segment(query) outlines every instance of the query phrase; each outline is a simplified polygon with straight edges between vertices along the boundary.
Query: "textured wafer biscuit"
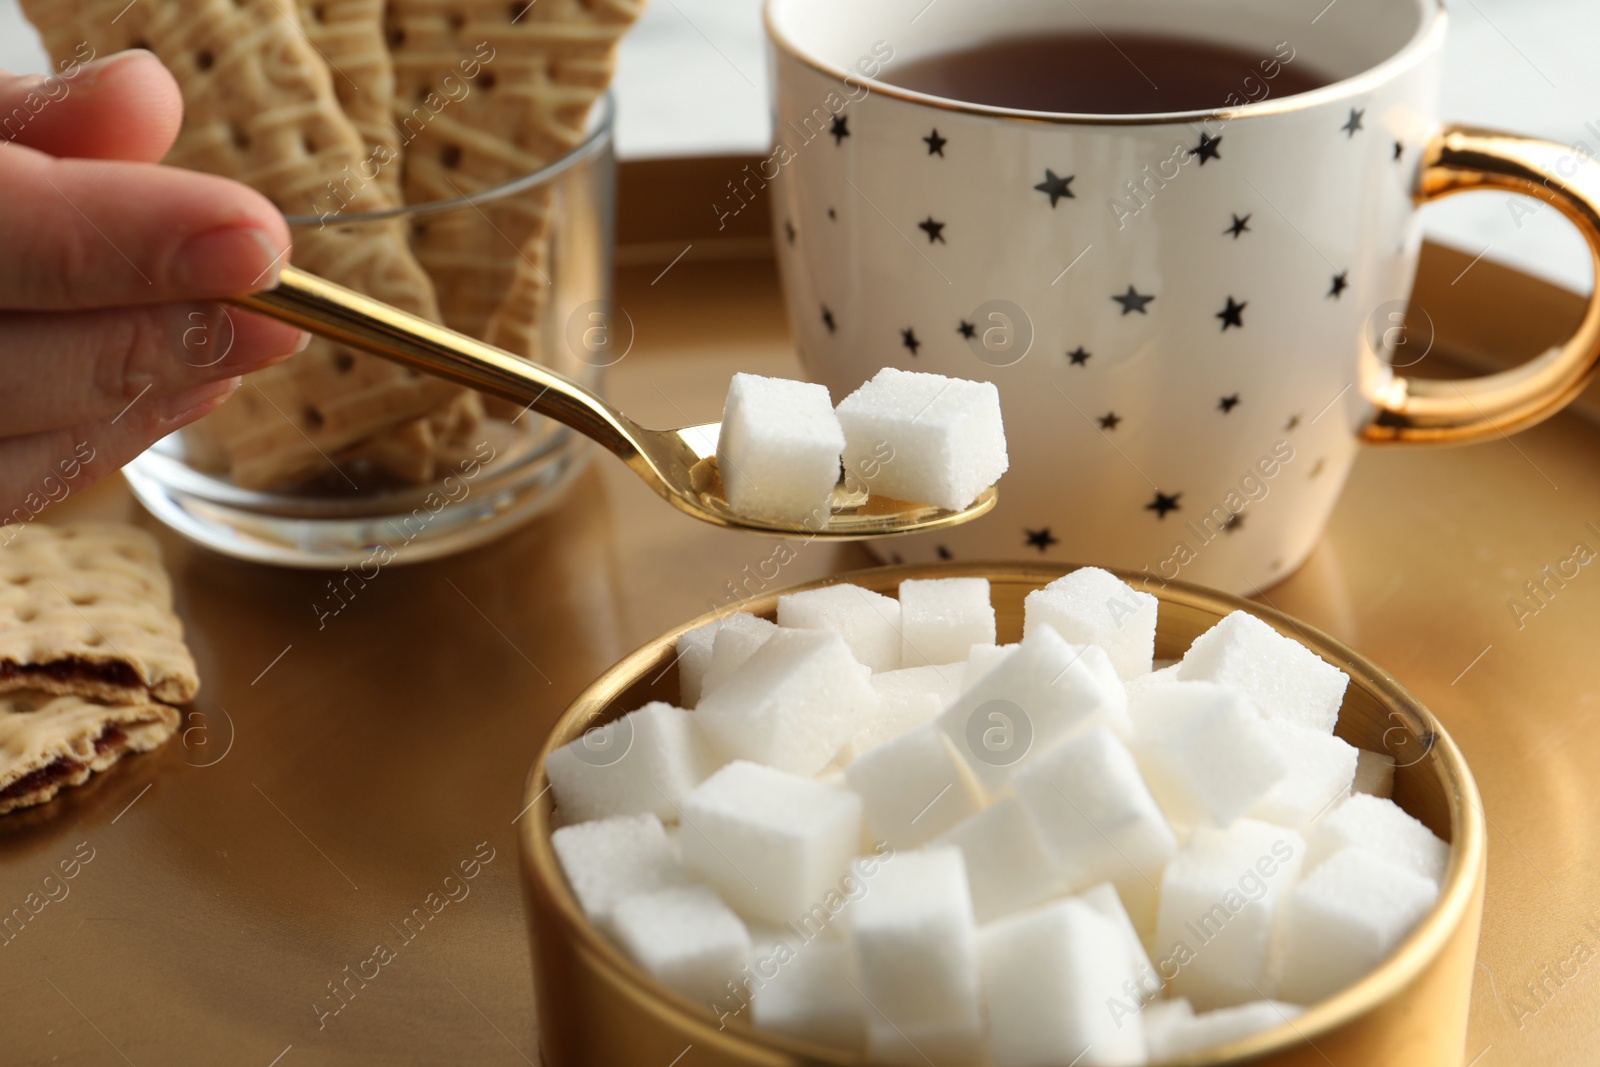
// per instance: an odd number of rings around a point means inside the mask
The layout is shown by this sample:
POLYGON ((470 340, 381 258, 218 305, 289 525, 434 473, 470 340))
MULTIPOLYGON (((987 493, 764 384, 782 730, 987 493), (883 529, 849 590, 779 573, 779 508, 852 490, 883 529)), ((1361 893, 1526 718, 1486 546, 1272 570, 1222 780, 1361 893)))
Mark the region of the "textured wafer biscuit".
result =
MULTIPOLYGON (((306 37, 293 7, 270 0, 143 0, 133 6, 108 0, 27 0, 25 8, 54 56, 70 55, 86 41, 101 55, 127 47, 148 47, 174 72, 184 93, 186 119, 167 162, 236 178, 258 189, 286 213, 318 216, 325 225, 297 230, 293 255, 296 265, 425 317, 438 318, 431 282, 408 249, 400 224, 341 226, 339 215, 394 207, 363 140, 339 107, 327 68, 306 37)), ((274 488, 323 471, 330 456, 373 434, 410 421, 459 396, 460 388, 317 339, 296 358, 251 377, 251 384, 209 418, 216 420, 201 433, 207 452, 227 455, 236 483, 247 488, 274 488)))
MULTIPOLYGON (((481 191, 530 173, 563 155, 582 140, 591 106, 610 81, 615 45, 643 8, 633 0, 553 0, 508 4, 500 0, 392 0, 386 10, 386 24, 395 72, 395 111, 405 142, 404 192, 408 204, 444 199, 481 191)), ((460 212, 449 218, 419 221, 412 231, 412 247, 435 281, 447 324, 531 359, 541 357, 533 321, 547 298, 547 191, 528 191, 479 205, 483 214, 460 212)))
POLYGON ((122 702, 143 702, 153 698, 174 703, 190 700, 200 688, 195 665, 183 638, 182 625, 171 609, 172 592, 153 539, 142 530, 121 524, 85 523, 55 526, 35 522, 0 535, 0 692, 30 689, 122 702))
POLYGON ((438 445, 431 418, 422 418, 368 439, 353 448, 346 458, 353 462, 369 462, 401 480, 419 484, 434 479, 434 452, 438 445))
POLYGON ((342 109, 364 141, 369 159, 378 163, 377 180, 392 200, 399 203, 400 171, 399 139, 391 120, 394 85, 392 64, 383 35, 383 0, 298 0, 297 7, 308 40, 329 66, 333 88, 342 109))
POLYGON ((82 785, 92 774, 106 769, 128 752, 148 752, 166 741, 180 723, 177 710, 157 703, 104 704, 73 696, 26 690, 0 694, 0 814, 49 801, 62 787, 82 785))

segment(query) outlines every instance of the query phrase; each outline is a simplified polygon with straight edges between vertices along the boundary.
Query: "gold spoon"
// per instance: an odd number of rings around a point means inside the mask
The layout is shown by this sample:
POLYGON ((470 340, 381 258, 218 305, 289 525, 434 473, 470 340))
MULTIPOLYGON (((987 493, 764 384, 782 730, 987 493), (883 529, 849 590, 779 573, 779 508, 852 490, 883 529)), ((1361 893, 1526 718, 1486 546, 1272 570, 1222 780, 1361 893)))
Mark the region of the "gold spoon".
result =
POLYGON ((623 460, 662 497, 686 514, 716 525, 750 532, 850 540, 931 531, 964 523, 989 511, 997 501, 996 489, 990 486, 970 507, 955 511, 871 495, 840 482, 835 488, 828 522, 820 527, 749 518, 734 513, 725 498, 715 456, 720 423, 670 430, 654 430, 641 427, 584 387, 551 370, 297 268, 284 267, 276 288, 232 299, 235 304, 333 340, 523 405, 566 425, 600 443, 623 460))

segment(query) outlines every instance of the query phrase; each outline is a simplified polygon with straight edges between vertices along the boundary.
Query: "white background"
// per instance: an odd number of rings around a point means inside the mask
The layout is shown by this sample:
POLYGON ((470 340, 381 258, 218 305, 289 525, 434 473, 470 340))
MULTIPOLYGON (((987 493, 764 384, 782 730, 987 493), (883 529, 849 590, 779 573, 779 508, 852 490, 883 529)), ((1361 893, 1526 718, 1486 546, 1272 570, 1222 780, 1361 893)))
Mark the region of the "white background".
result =
MULTIPOLYGON (((645 16, 624 41, 617 79, 619 102, 618 145, 623 158, 763 152, 769 144, 766 59, 760 22, 760 0, 652 0, 645 16)), ((1600 129, 1600 64, 1593 59, 1600 36, 1600 3, 1595 0, 1451 0, 1444 113, 1448 119, 1536 134, 1570 144, 1582 140, 1600 154, 1600 136, 1583 128, 1586 121, 1600 129)), ((1570 227, 1551 209, 1517 219, 1503 193, 1461 195, 1426 210, 1426 229, 1433 238, 1512 265, 1577 290, 1588 290, 1592 275, 1585 247, 1570 227)), ((21 16, 14 0, 0 0, 0 68, 16 72, 45 72, 48 63, 36 36, 21 16)))

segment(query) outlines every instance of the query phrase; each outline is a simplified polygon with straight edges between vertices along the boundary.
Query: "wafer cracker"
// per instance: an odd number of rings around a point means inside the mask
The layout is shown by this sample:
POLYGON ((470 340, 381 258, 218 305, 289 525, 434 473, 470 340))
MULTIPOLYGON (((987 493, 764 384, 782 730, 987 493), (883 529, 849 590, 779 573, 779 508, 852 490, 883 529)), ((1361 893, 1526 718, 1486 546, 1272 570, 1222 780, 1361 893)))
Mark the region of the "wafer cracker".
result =
POLYGON ((367 462, 403 481, 421 484, 434 478, 434 451, 438 444, 430 418, 421 418, 363 441, 351 450, 347 458, 354 463, 367 462))
POLYGON ((297 9, 308 39, 330 68, 333 88, 342 110, 363 140, 377 172, 376 179, 391 200, 400 202, 400 162, 399 139, 391 120, 394 85, 392 65, 383 34, 383 0, 298 0, 297 9))
MULTIPOLYGON (((25 8, 54 54, 71 53, 86 40, 102 54, 128 47, 148 47, 176 74, 185 97, 185 121, 168 162, 236 178, 258 189, 286 213, 317 215, 326 225, 295 234, 294 263, 409 311, 438 319, 431 283, 409 251, 398 223, 356 226, 339 225, 338 215, 396 206, 377 181, 361 137, 338 107, 327 69, 301 29, 292 5, 282 8, 273 0, 146 0, 132 5, 101 0, 68 5, 54 0, 27 0, 25 8)), ((204 443, 227 456, 236 484, 253 489, 276 488, 324 470, 330 456, 375 433, 426 414, 461 393, 460 388, 316 338, 298 357, 252 376, 250 385, 208 418, 204 443)))
MULTIPOLYGON (((499 0, 394 0, 387 8, 386 23, 396 78, 396 121, 403 127, 406 151, 404 190, 408 204, 446 199, 484 190, 533 172, 581 142, 591 107, 610 81, 615 45, 643 7, 632 0, 553 0, 509 5, 499 0)), ((531 359, 539 358, 536 329, 510 327, 517 313, 538 312, 550 281, 545 270, 548 191, 528 191, 479 205, 479 213, 458 212, 451 219, 425 220, 412 230, 412 247, 435 281, 447 324, 531 359), (495 319, 498 339, 489 336, 495 319)))
POLYGON ((195 663, 184 641, 181 623, 172 610, 172 591, 154 540, 141 529, 114 523, 81 523, 56 526, 35 522, 16 529, 0 550, 0 693, 28 689, 134 704, 154 699, 175 703, 191 699, 200 688, 195 663))
POLYGON ((158 703, 105 704, 74 696, 24 690, 0 694, 0 814, 43 803, 53 798, 61 788, 81 785, 94 773, 103 771, 129 752, 150 752, 171 737, 180 722, 177 710, 158 703))

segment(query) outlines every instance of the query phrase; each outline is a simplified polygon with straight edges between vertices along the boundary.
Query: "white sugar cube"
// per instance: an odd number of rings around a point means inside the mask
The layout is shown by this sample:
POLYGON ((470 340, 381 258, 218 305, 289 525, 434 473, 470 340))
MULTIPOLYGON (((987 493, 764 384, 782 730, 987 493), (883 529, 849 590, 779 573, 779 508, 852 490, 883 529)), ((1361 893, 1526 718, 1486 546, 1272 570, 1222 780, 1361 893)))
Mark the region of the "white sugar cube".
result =
POLYGON ((1000 920, 981 928, 978 938, 981 970, 988 1008, 990 1041, 995 1067, 1050 1067, 1072 1063, 1083 1065, 1143 1064, 1146 1056, 1143 1030, 1135 1019, 1117 1020, 1106 1005, 1126 996, 1123 986, 1134 978, 1121 936, 1113 923, 1080 900, 1068 899, 1000 920))
POLYGON ((1205 682, 1182 682, 1141 691, 1129 710, 1135 726, 1134 750, 1149 786, 1170 820, 1186 825, 1225 826, 1252 808, 1286 774, 1288 759, 1251 702, 1239 691, 1205 682))
POLYGON ((1220 1046, 1280 1026, 1297 1018, 1305 1010, 1298 1005, 1269 1000, 1257 1000, 1231 1007, 1195 1014, 1186 1000, 1180 999, 1150 1005, 1146 1010, 1144 1021, 1148 1052, 1152 1061, 1167 1061, 1220 1046))
POLYGON ((964 661, 972 645, 995 642, 996 626, 988 580, 981 578, 903 580, 898 591, 901 614, 902 645, 901 662, 906 667, 964 661))
POLYGON ((846 765, 866 753, 912 730, 935 720, 944 708, 943 702, 934 693, 906 691, 886 693, 875 685, 879 696, 878 708, 857 730, 840 752, 846 765))
POLYGON ((910 848, 929 840, 977 812, 981 808, 980 790, 957 750, 933 723, 928 723, 874 748, 855 759, 845 769, 846 782, 862 799, 867 827, 872 836, 897 848, 910 848))
POLYGON ((546 766, 556 801, 568 821, 581 821, 617 815, 651 812, 669 823, 678 820, 677 806, 719 763, 702 737, 694 714, 661 702, 653 702, 606 725, 589 730, 578 739, 550 753, 546 766))
POLYGON ((743 921, 709 888, 704 886, 678 887, 626 898, 614 907, 612 924, 619 945, 647 974, 688 998, 704 1004, 716 1002, 726 995, 728 983, 735 981, 746 964, 750 943, 743 921))
POLYGON ((869 1022, 869 1059, 876 1063, 926 1063, 924 1049, 938 1051, 941 1063, 964 1064, 975 1054, 981 1040, 982 1021, 975 926, 961 851, 952 847, 933 847, 897 853, 882 863, 853 911, 852 929, 861 978, 861 991, 874 1009, 869 1022))
POLYGON ((1154 652, 1158 599, 1151 594, 1136 590, 1109 572, 1096 567, 1083 567, 1028 594, 1025 600, 1025 633, 1040 625, 1052 625, 1070 644, 1098 644, 1106 650, 1119 676, 1126 682, 1151 672, 1154 652))
POLYGON ((1128 730, 1126 693, 1105 652, 1096 646, 1072 646, 1051 627, 1042 627, 1026 637, 1001 666, 974 682, 938 720, 986 788, 997 794, 1019 766, 1064 738, 1100 722, 1120 732, 1128 730))
POLYGON ((1170 1058, 1166 1049, 1170 1043, 1175 1043, 1185 1024, 1194 1017, 1194 1010, 1186 998, 1177 997, 1172 999, 1154 1001, 1146 1005, 1139 1014, 1139 1020, 1144 1031, 1147 1053, 1151 1060, 1160 1061, 1170 1058))
POLYGON ((1271 941, 1284 902, 1300 871, 1306 849, 1303 839, 1291 829, 1241 818, 1225 829, 1197 828, 1163 873, 1154 950, 1161 958, 1173 960, 1177 970, 1168 983, 1173 996, 1185 996, 1199 1009, 1226 1007, 1271 994, 1269 972, 1271 941))
POLYGON ((1173 683, 1179 681, 1178 674, 1179 664, 1172 664, 1128 681, 1126 688, 1131 703, 1137 695, 1149 689, 1173 683))
POLYGON ((1080 893, 1077 898, 1098 912, 1114 926, 1127 952, 1129 965, 1133 978, 1133 992, 1139 995, 1135 998, 1130 995, 1123 1006, 1137 1010, 1140 1002, 1147 1002, 1159 997, 1164 987, 1162 979, 1153 964, 1120 894, 1111 882, 1102 882, 1080 893))
POLYGON ((625 898, 689 884, 689 876, 678 859, 659 819, 651 814, 612 817, 566 826, 552 832, 551 843, 574 894, 588 919, 607 929, 615 906, 625 898))
POLYGON ((996 385, 886 367, 839 403, 838 416, 845 438, 843 451, 845 468, 865 483, 872 494, 953 509, 965 508, 1006 471, 1008 463, 998 390, 996 385))
POLYGON ((936 718, 958 695, 965 665, 956 663, 908 668, 876 673, 872 677, 872 685, 879 698, 879 710, 857 731, 844 751, 847 762, 879 745, 936 718))
POLYGON ((961 691, 966 672, 965 663, 954 663, 911 667, 873 674, 873 685, 881 697, 904 693, 922 693, 935 695, 944 707, 952 704, 961 691))
POLYGON ((1233 612, 1196 639, 1180 663, 1179 678, 1186 681, 1209 681, 1236 687, 1249 696, 1264 718, 1285 719, 1332 733, 1349 679, 1346 674, 1297 642, 1282 635, 1258 618, 1242 610, 1233 612))
POLYGON ((1354 847, 1342 849, 1316 867, 1289 893, 1284 921, 1281 972, 1277 986, 1278 995, 1297 1002, 1311 1003, 1333 994, 1361 978, 1379 964, 1430 910, 1440 892, 1435 881, 1368 851, 1354 847))
POLYGON ((830 516, 832 492, 839 477, 845 437, 825 386, 737 372, 730 383, 717 445, 717 462, 728 504, 735 513, 749 517, 800 524, 820 530, 830 516))
POLYGON ((1286 826, 1304 834, 1308 833, 1314 821, 1333 809, 1334 805, 1349 794, 1357 766, 1357 750, 1338 737, 1287 720, 1273 720, 1263 723, 1284 754, 1288 770, 1247 813, 1253 818, 1286 826))
POLYGON ((964 667, 963 690, 1000 666, 1018 646, 1017 642, 1003 645, 989 644, 974 644, 968 651, 964 667))
POLYGON ((869 1005, 861 996, 853 949, 845 944, 815 941, 801 945, 773 969, 773 976, 756 988, 752 1001, 754 1020, 762 1029, 845 1050, 858 1050, 864 1045, 869 1005))
POLYGON ((700 699, 704 679, 711 665, 715 636, 725 626, 747 628, 753 631, 770 631, 775 624, 743 612, 723 616, 678 635, 676 648, 681 707, 694 708, 700 699))
POLYGON ((1384 798, 1392 798, 1396 759, 1387 753, 1359 749, 1356 770, 1352 786, 1353 792, 1384 798))
MULTIPOLYGON (((842 638, 831 631, 778 629, 722 683, 705 694, 695 714, 704 733, 727 757, 751 760, 809 776, 821 770, 876 709, 879 701, 871 686, 869 669, 855 662, 842 638)), ((718 634, 719 644, 728 635, 718 634)))
POLYGON ((1424 825, 1389 799, 1355 793, 1318 821, 1308 840, 1306 867, 1310 871, 1340 849, 1351 846, 1361 848, 1441 884, 1449 862, 1449 846, 1424 825))
POLYGON ((969 817, 936 839, 935 844, 952 845, 962 850, 976 920, 983 924, 1029 907, 1066 891, 1065 874, 1049 853, 1031 816, 1016 796, 1004 796, 988 808, 969 817))
POLYGON ((847 583, 842 583, 780 596, 777 613, 778 624, 783 627, 832 630, 842 636, 855 659, 875 672, 892 671, 901 666, 901 607, 896 599, 847 583))
POLYGON ((756 652, 779 627, 766 619, 746 613, 736 613, 725 618, 712 637, 712 649, 700 682, 695 707, 756 652))
POLYGON ((861 801, 855 794, 759 764, 737 760, 718 771, 683 800, 680 844, 684 866, 717 890, 743 914, 777 923, 791 922, 807 914, 814 905, 838 886, 861 842, 861 801))
POLYGON ((1047 848, 1063 873, 1068 890, 1082 890, 1104 880, 1121 886, 1159 883, 1163 869, 1178 850, 1176 837, 1142 777, 1134 757, 1110 729, 1100 723, 1068 739, 1026 763, 1012 779, 1017 796, 1030 813, 1047 848))

